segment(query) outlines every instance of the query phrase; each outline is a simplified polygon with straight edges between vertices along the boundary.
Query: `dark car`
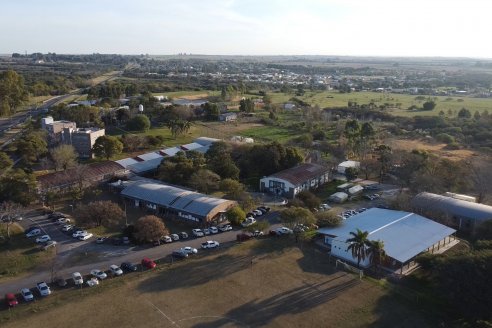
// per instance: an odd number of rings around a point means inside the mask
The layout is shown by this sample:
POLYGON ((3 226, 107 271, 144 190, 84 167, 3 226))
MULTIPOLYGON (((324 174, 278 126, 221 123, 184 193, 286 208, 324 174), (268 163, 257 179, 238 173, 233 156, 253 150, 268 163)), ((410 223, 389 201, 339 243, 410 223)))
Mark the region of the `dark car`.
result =
POLYGON ((33 230, 38 229, 42 229, 38 226, 32 226, 30 227, 25 230, 25 234, 26 234, 32 231, 33 230))
POLYGON ((239 242, 243 241, 247 241, 247 240, 251 239, 251 236, 249 234, 243 233, 239 233, 241 234, 237 234, 236 238, 239 242))
POLYGON ((49 214, 48 217, 50 219, 53 221, 56 221, 61 218, 65 218, 66 217, 63 213, 55 212, 56 213, 49 214))
POLYGON ((55 283, 56 281, 57 286, 61 287, 65 287, 67 285, 67 281, 64 279, 60 277, 59 278, 55 278, 55 283))
POLYGON ((122 264, 121 262, 120 268, 125 271, 134 272, 132 271, 137 271, 137 266, 129 262, 123 262, 122 264))
POLYGON ((13 307, 19 304, 14 294, 12 293, 7 293, 5 296, 6 301, 9 307, 13 307))
POLYGON ((179 233, 178 234, 181 239, 187 239, 189 237, 188 233, 184 232, 181 232, 179 233))
POLYGON ((172 252, 172 256, 175 258, 187 258, 189 256, 188 253, 185 252, 180 250, 176 250, 172 252))

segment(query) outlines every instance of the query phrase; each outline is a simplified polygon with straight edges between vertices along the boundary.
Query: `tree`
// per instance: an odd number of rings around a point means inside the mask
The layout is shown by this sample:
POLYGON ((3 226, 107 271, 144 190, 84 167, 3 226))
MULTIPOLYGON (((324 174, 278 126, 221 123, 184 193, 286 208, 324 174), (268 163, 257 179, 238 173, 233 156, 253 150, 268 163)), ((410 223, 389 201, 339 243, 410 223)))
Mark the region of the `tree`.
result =
POLYGON ((436 103, 433 101, 427 101, 423 103, 423 110, 429 111, 433 110, 436 106, 436 103))
POLYGON ((350 181, 356 179, 358 177, 359 171, 357 168, 353 167, 349 167, 345 169, 345 175, 348 181, 350 181))
POLYGON ((97 227, 101 226, 108 227, 115 226, 122 222, 126 216, 125 212, 115 203, 111 201, 96 201, 88 204, 80 206, 77 212, 78 221, 82 225, 89 227, 97 227))
POLYGON ((136 151, 142 147, 143 146, 143 142, 142 137, 136 135, 124 134, 120 138, 123 145, 125 151, 132 152, 136 151))
POLYGON ((233 224, 236 225, 240 225, 245 219, 245 213, 239 206, 235 206, 227 211, 226 214, 227 219, 233 224))
POLYGON ((320 227, 335 227, 341 225, 342 221, 342 217, 341 219, 335 212, 331 211, 320 211, 315 214, 316 222, 316 224, 320 227))
POLYGON ((127 122, 127 129, 131 131, 145 131, 149 130, 151 125, 149 119, 146 115, 142 114, 139 114, 127 122))
POLYGON ((0 204, 0 223, 2 222, 6 224, 7 232, 7 239, 10 239, 10 227, 14 221, 15 217, 20 216, 22 211, 22 207, 20 204, 9 201, 5 201, 0 204))
POLYGON ((138 219, 134 226, 134 235, 135 239, 141 242, 154 242, 159 241, 161 237, 169 233, 165 226, 163 222, 159 217, 152 215, 148 215, 138 219))
POLYGON ((298 207, 290 207, 290 208, 283 210, 280 215, 280 218, 282 222, 291 227, 295 226, 297 224, 303 224, 310 225, 316 222, 314 215, 308 210, 304 208, 298 207))
POLYGON ((180 135, 186 133, 190 130, 192 124, 190 121, 178 119, 172 119, 174 120, 170 120, 167 122, 167 126, 171 131, 172 136, 173 136, 175 140, 179 134, 180 135))
POLYGON ((463 108, 459 110, 458 114, 458 118, 464 118, 462 119, 470 118, 472 117, 471 113, 468 109, 464 108, 463 108))
POLYGON ((55 165, 55 170, 67 170, 67 168, 74 167, 77 162, 77 154, 74 147, 70 145, 63 144, 55 148, 50 151, 51 157, 55 165))
POLYGON ((33 202, 35 198, 36 180, 33 174, 27 173, 20 169, 12 169, 8 175, 3 175, 0 179, 0 202, 7 201, 18 203, 24 206, 26 206, 33 202))
POLYGON ((238 181, 233 179, 227 178, 222 180, 221 181, 219 187, 221 191, 225 192, 227 197, 231 199, 237 200, 245 189, 245 186, 238 181))
POLYGON ((207 167, 212 171, 219 175, 223 179, 229 178, 237 180, 239 179, 239 169, 232 160, 230 153, 230 149, 228 145, 223 142, 217 142, 212 144, 209 149, 205 155, 207 162, 207 167))
POLYGON ((39 132, 30 131, 15 142, 16 152, 22 159, 25 164, 30 165, 38 160, 48 152, 47 148, 47 144, 45 138, 45 133, 39 132))
POLYGON ((174 184, 181 184, 188 185, 189 180, 193 173, 198 171, 202 167, 194 165, 193 159, 187 157, 187 154, 181 151, 174 156, 162 161, 158 169, 158 177, 162 180, 174 184))
POLYGON ((321 200, 308 190, 304 190, 302 191, 295 196, 302 201, 308 209, 317 209, 320 205, 321 204, 321 200))
POLYGON ((209 170, 205 169, 201 169, 194 173, 193 173, 189 179, 190 186, 196 189, 201 192, 206 193, 217 190, 219 186, 220 180, 220 176, 213 172, 209 170))
POLYGON ((384 242, 381 240, 372 240, 367 243, 367 253, 369 258, 369 262, 375 267, 378 272, 382 264, 382 263, 386 256, 386 253, 384 249, 384 242))
POLYGON ((365 231, 361 231, 360 229, 357 229, 356 232, 349 232, 353 237, 346 240, 346 242, 350 244, 347 248, 347 251, 351 250, 352 257, 357 259, 357 265, 360 269, 360 262, 365 260, 367 253, 367 246, 369 241, 368 238, 369 232, 365 231))
POLYGON ((245 99, 240 100, 240 108, 239 106, 240 111, 248 113, 254 112, 255 108, 255 105, 253 101, 249 98, 245 98, 245 99))
POLYGON ((9 156, 4 152, 0 152, 0 171, 1 172, 0 175, 1 175, 9 168, 13 165, 13 162, 9 156))
POLYGON ((15 113, 17 108, 28 100, 28 93, 25 87, 23 77, 12 70, 8 70, 0 73, 0 106, 3 108, 0 110, 0 114, 4 114, 9 115, 15 113))
POLYGON ((106 158, 108 161, 112 157, 116 155, 121 153, 123 149, 123 145, 116 137, 110 136, 105 135, 105 136, 98 137, 93 147, 93 151, 96 156, 100 158, 106 158))
POLYGON ((391 163, 392 157, 391 159, 392 150, 389 146, 382 144, 377 147, 376 150, 379 156, 378 159, 380 163, 380 182, 382 182, 382 179, 385 174, 389 171, 391 163))

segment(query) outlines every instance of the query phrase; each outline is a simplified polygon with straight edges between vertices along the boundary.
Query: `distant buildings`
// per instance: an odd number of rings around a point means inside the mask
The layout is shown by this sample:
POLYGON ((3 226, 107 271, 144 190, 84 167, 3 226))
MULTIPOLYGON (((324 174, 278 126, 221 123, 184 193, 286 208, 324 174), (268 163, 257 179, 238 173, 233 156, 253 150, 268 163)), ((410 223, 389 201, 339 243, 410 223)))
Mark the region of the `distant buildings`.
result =
POLYGON ((229 122, 236 121, 237 119, 237 113, 231 112, 227 112, 229 113, 224 113, 219 115, 219 121, 225 122, 229 122))

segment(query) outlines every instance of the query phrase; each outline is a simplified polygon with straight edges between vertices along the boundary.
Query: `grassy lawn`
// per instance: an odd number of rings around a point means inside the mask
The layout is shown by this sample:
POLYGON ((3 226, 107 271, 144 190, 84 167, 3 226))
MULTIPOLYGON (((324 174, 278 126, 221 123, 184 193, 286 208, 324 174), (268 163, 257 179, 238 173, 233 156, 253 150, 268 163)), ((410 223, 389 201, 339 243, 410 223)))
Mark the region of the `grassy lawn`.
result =
POLYGON ((21 305, 9 312, 5 311, 0 312, 1 327, 38 327, 40 322, 48 322, 55 327, 80 326, 81 321, 86 326, 98 326, 139 327, 144 321, 146 327, 374 327, 435 327, 433 317, 404 300, 391 294, 379 284, 369 280, 359 281, 356 276, 335 269, 326 255, 306 244, 301 249, 295 246, 294 238, 267 238, 207 252, 207 256, 200 256, 174 264, 161 260, 156 270, 129 275, 115 279, 108 279, 95 288, 55 290, 53 295, 29 305, 21 305))
POLYGON ((163 95, 172 98, 179 98, 183 97, 192 99, 195 98, 205 98, 209 96, 215 96, 220 95, 220 91, 213 91, 204 90, 200 91, 177 91, 173 92, 157 93, 152 94, 155 95, 163 95))
MULTIPOLYGON (((17 276, 32 270, 37 266, 50 260, 54 255, 54 250, 43 251, 38 248, 33 239, 34 238, 29 239, 24 236, 23 229, 15 223, 11 227, 11 238, 9 242, 4 241, 0 241, 0 281, 8 279, 12 277, 17 276)), ((1 224, 0 229, 0 235, 6 236, 6 228, 4 224, 1 224)))
POLYGON ((293 131, 289 129, 281 127, 273 126, 261 126, 242 131, 241 134, 243 136, 250 137, 255 139, 255 140, 268 142, 269 141, 277 141, 281 143, 285 142, 300 135, 299 131, 293 131))

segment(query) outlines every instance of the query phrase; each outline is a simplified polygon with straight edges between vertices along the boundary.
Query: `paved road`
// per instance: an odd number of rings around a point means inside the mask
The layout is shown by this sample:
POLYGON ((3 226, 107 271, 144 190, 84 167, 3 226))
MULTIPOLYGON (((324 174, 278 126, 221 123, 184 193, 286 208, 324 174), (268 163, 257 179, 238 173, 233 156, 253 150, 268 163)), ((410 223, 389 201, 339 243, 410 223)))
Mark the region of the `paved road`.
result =
MULTIPOLYGON (((108 270, 110 265, 114 264, 118 265, 125 261, 138 264, 144 256, 153 259, 160 259, 165 257, 170 254, 174 250, 186 246, 190 246, 199 249, 199 253, 213 252, 213 250, 200 250, 201 243, 207 240, 215 240, 222 244, 235 242, 238 230, 229 231, 199 238, 191 238, 155 247, 146 248, 137 246, 117 246, 104 244, 100 245, 96 244, 93 237, 87 241, 78 241, 60 232, 59 226, 47 219, 46 216, 36 216, 38 217, 26 218, 20 223, 25 227, 33 223, 28 220, 34 221, 38 225, 55 240, 60 243, 57 246, 57 254, 54 269, 56 275, 69 279, 72 273, 78 271, 84 275, 89 273, 93 269, 108 270), (97 251, 103 259, 91 264, 75 265, 69 267, 63 266, 63 262, 74 252, 81 253, 85 252, 90 253, 97 251)), ((0 284, 0 295, 4 295, 8 292, 13 292, 17 293, 23 288, 29 288, 33 289, 36 283, 42 281, 50 282, 52 278, 52 269, 51 268, 17 279, 13 279, 0 284)), ((274 222, 278 213, 273 212, 268 214, 264 219, 274 222)), ((271 228, 279 226, 278 223, 271 228)))

